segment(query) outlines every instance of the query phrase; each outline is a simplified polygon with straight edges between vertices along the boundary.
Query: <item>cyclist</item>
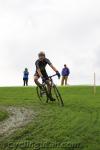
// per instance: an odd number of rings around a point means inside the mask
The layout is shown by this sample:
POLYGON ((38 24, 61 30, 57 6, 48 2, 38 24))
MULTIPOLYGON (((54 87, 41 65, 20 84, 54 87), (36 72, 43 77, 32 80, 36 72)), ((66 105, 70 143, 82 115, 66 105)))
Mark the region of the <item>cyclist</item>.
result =
POLYGON ((39 86, 42 91, 43 89, 42 84, 37 80, 41 77, 43 82, 47 82, 46 83, 48 87, 48 96, 51 101, 52 101, 56 100, 52 97, 51 90, 51 86, 49 82, 48 75, 46 71, 46 65, 48 64, 56 73, 59 79, 60 77, 60 73, 59 72, 53 65, 50 61, 50 60, 46 58, 45 53, 41 51, 38 55, 39 58, 38 59, 35 63, 36 67, 36 71, 34 77, 34 82, 35 82, 37 86, 39 86))

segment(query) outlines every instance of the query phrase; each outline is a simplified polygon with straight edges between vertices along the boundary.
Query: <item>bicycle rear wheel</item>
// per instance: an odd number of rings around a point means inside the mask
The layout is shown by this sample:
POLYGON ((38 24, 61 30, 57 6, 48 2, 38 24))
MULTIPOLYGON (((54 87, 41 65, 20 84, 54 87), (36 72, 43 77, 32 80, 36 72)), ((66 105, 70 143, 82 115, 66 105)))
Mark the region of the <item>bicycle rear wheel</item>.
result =
POLYGON ((44 93, 42 95, 41 90, 38 86, 36 87, 37 95, 39 99, 42 103, 48 103, 48 99, 47 90, 45 86, 44 88, 44 93))
POLYGON ((57 87, 55 86, 57 85, 53 85, 51 91, 52 95, 57 101, 60 106, 64 106, 64 103, 60 93, 57 87))

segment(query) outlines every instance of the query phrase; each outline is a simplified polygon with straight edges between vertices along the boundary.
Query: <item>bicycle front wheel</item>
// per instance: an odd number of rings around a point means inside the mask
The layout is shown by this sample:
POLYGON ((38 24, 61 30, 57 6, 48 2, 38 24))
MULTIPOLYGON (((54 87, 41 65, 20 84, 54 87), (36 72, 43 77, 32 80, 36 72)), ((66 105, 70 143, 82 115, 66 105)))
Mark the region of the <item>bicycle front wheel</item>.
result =
POLYGON ((57 87, 55 86, 57 85, 53 85, 51 92, 53 97, 55 97, 57 101, 60 106, 64 106, 64 103, 60 93, 57 87))
POLYGON ((46 88, 45 86, 44 91, 46 92, 42 93, 40 88, 38 86, 36 87, 37 95, 39 99, 42 103, 48 103, 48 97, 46 88))

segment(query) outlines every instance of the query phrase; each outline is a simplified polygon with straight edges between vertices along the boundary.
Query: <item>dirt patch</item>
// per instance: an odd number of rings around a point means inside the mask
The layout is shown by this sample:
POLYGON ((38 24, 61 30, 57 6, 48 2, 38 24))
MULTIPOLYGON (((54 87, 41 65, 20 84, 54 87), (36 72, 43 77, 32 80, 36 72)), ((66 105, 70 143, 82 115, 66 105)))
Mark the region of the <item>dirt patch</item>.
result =
POLYGON ((32 120, 35 116, 35 114, 33 110, 27 108, 21 107, 22 108, 17 107, 13 107, 9 106, 9 107, 6 108, 6 107, 2 109, 5 110, 9 113, 9 118, 1 122, 0 123, 0 137, 2 137, 6 136, 10 134, 19 128, 20 128, 24 126, 30 122, 32 121, 32 120))

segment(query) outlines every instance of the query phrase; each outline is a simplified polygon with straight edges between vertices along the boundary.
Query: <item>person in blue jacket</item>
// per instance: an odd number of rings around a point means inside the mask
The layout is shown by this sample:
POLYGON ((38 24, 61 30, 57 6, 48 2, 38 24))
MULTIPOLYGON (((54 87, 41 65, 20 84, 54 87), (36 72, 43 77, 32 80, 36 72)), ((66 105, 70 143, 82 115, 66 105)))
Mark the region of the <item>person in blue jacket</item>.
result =
POLYGON ((29 73, 27 68, 25 68, 23 78, 24 86, 28 86, 29 73))
POLYGON ((67 85, 68 77, 70 73, 70 71, 66 64, 64 64, 64 68, 62 70, 62 78, 61 83, 62 87, 64 84, 67 85))

